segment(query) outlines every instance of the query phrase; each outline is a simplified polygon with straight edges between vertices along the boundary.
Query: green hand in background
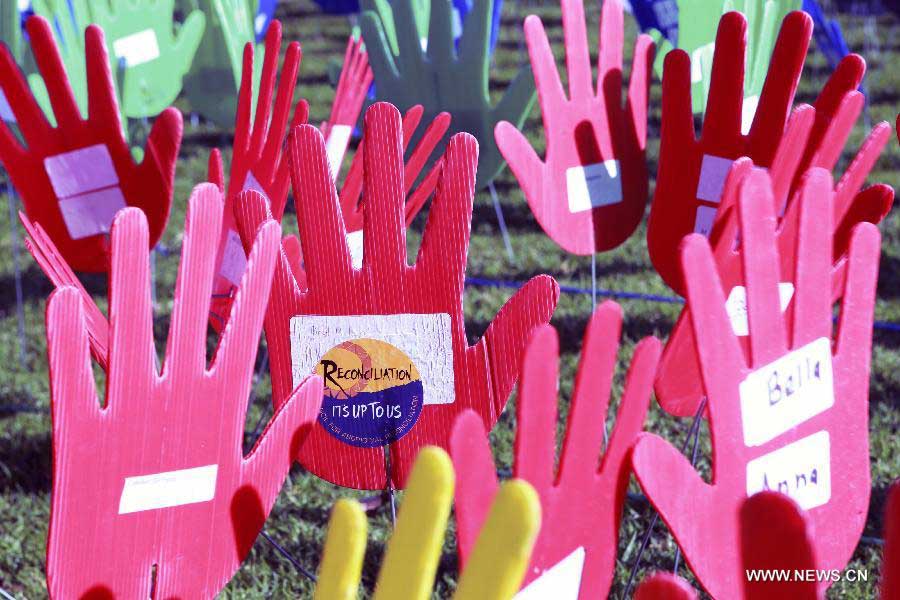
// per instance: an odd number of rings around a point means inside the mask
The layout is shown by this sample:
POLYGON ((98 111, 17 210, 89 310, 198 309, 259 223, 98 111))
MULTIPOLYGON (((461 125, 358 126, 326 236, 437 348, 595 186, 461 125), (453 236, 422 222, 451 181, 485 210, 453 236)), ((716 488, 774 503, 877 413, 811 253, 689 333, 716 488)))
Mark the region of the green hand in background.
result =
MULTIPOLYGON (((695 113, 704 113, 709 89, 715 39, 719 20, 723 14, 732 11, 742 12, 748 21, 748 50, 746 54, 744 89, 744 121, 749 127, 765 78, 769 61, 782 20, 789 12, 800 9, 802 0, 678 0, 678 48, 684 50, 691 58, 692 104, 695 113)), ((664 56, 674 47, 655 29, 651 33, 658 47, 654 68, 661 78, 664 56)))
MULTIPOLYGON (((399 55, 399 47, 397 39, 397 31, 389 0, 372 0, 367 8, 366 2, 361 3, 361 10, 373 10, 381 21, 386 39, 390 45, 391 51, 395 57, 399 55)), ((412 0, 411 5, 418 38, 423 49, 427 47, 428 34, 430 15, 430 7, 429 0, 412 0)))
POLYGON ((4 0, 0 5, 0 41, 6 44, 10 50, 17 64, 22 65, 23 55, 23 37, 20 22, 20 16, 17 4, 14 0, 4 0))
POLYGON ((452 115, 451 134, 461 131, 472 133, 479 141, 479 159, 476 185, 483 188, 502 170, 504 162, 494 140, 493 127, 503 119, 520 128, 536 100, 535 87, 530 65, 521 68, 497 105, 492 107, 488 86, 489 41, 493 0, 475 0, 473 9, 468 13, 457 53, 454 47, 450 0, 435 0, 431 5, 427 44, 427 50, 423 50, 416 23, 416 0, 395 0, 387 10, 396 28, 397 53, 393 51, 383 18, 379 18, 378 0, 363 0, 361 27, 375 78, 377 99, 390 102, 404 112, 418 103, 424 105, 426 122, 444 110, 452 115))
MULTIPOLYGON (((237 105, 237 91, 240 87, 244 46, 249 42, 255 43, 255 18, 258 8, 258 0, 197 0, 197 6, 210 17, 198 51, 185 82, 185 91, 192 108, 218 124, 228 127, 233 124, 237 105)), ((253 89, 258 89, 265 48, 263 44, 257 44, 254 53, 253 89)), ((255 111, 256 96, 250 111, 255 111)))
POLYGON ((202 37, 205 26, 205 17, 200 10, 192 11, 176 32, 173 18, 174 0, 95 0, 90 3, 92 22, 100 26, 105 32, 111 58, 115 63, 124 58, 123 107, 126 116, 136 118, 155 116, 175 101, 182 87, 182 79, 189 69, 202 37))

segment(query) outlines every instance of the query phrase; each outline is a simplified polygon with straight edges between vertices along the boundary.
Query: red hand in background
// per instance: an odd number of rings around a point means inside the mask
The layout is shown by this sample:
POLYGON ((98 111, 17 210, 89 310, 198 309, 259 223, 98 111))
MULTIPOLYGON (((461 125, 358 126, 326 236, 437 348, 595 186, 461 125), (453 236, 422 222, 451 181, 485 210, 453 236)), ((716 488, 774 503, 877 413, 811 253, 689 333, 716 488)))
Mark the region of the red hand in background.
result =
POLYGON ((348 39, 343 65, 335 94, 329 119, 321 124, 320 129, 325 137, 332 174, 337 178, 353 131, 357 123, 368 92, 374 79, 362 39, 351 35, 348 39))
MULTIPOLYGON (((797 243, 799 211, 795 207, 797 194, 788 202, 789 190, 803 162, 831 171, 863 107, 864 97, 856 90, 845 95, 831 118, 821 117, 818 111, 808 106, 797 107, 792 115, 770 172, 773 182, 775 209, 779 213, 788 205, 776 233, 776 242, 780 253, 782 306, 787 307, 795 283, 792 276, 797 256, 793 250, 797 243), (815 156, 804 156, 803 147, 815 147, 815 156)), ((860 191, 890 137, 890 125, 881 122, 872 131, 836 185, 832 220, 833 234, 832 301, 838 301, 843 293, 846 257, 851 231, 860 222, 880 223, 892 206, 894 191, 888 186, 880 183, 860 191)), ((710 240, 725 294, 733 331, 740 336, 745 349, 748 343, 741 257, 737 219, 732 204, 739 186, 752 167, 751 160, 744 158, 737 160, 724 186, 722 205, 710 240)), ((655 390, 660 404, 666 411, 679 416, 694 415, 704 394, 695 349, 695 341, 690 326, 690 309, 685 307, 668 339, 659 368, 655 390)), ((856 60, 842 62, 843 67, 853 67, 856 60)), ((839 67, 838 72, 849 70, 839 67)))
POLYGON ((147 217, 149 227, 148 246, 154 246, 165 228, 171 205, 176 160, 182 137, 182 117, 175 108, 167 108, 154 120, 141 164, 135 164, 123 134, 103 33, 97 26, 89 26, 85 31, 85 44, 88 96, 88 116, 84 120, 78 109, 49 23, 41 17, 31 17, 26 24, 36 62, 50 98, 57 126, 53 128, 32 95, 25 78, 6 47, 0 48, 0 86, 15 116, 24 141, 24 146, 4 123, 0 124, 0 158, 22 198, 25 211, 31 220, 40 223, 71 267, 78 271, 105 272, 108 267, 106 235, 116 210, 127 205, 140 208, 147 217))
POLYGON ((278 409, 249 455, 242 454, 246 409, 256 351, 278 247, 278 225, 271 223, 262 227, 253 246, 231 318, 208 369, 206 351, 208 312, 222 207, 221 195, 213 185, 197 186, 189 202, 181 264, 173 305, 170 334, 162 370, 158 369, 152 328, 147 223, 139 211, 129 209, 119 214, 112 227, 109 370, 105 403, 101 407, 96 396, 80 293, 67 287, 53 293, 47 311, 53 430, 53 483, 47 561, 48 587, 53 598, 76 598, 90 592, 125 598, 149 597, 153 585, 156 598, 210 598, 222 589, 248 553, 316 416, 321 398, 321 379, 308 378, 278 409))
MULTIPOLYGON (((216 260, 216 272, 211 309, 211 325, 219 331, 227 321, 231 305, 246 264, 246 257, 236 227, 234 216, 234 205, 237 194, 246 189, 253 189, 263 194, 280 220, 287 198, 289 182, 288 164, 283 151, 301 58, 300 44, 292 41, 288 46, 280 75, 277 70, 282 38, 282 27, 280 21, 274 19, 268 28, 255 116, 251 124, 251 107, 253 103, 254 44, 248 42, 244 48, 241 84, 238 99, 230 177, 225 202, 223 225, 216 260), (276 79, 278 90, 273 103, 276 79)), ((215 149, 210 158, 209 180, 223 188, 221 156, 215 149)), ((305 101, 300 101, 294 110, 290 126, 307 122, 308 106, 305 101)))
MULTIPOLYGON (((562 597, 599 598, 607 596, 614 575, 619 526, 631 471, 630 448, 642 428, 650 399, 653 378, 660 351, 659 341, 652 337, 638 343, 628 374, 613 433, 604 452, 605 423, 614 373, 622 320, 621 308, 608 301, 596 309, 586 332, 558 474, 555 468, 556 450, 558 367, 558 338, 554 329, 548 325, 536 328, 522 362, 522 373, 516 413, 517 427, 513 476, 531 483, 541 498, 542 525, 523 584, 526 591, 553 590, 562 597)), ((464 565, 480 531, 499 485, 487 435, 480 415, 468 411, 457 419, 451 439, 451 451, 458 480, 455 500, 460 563, 464 565)))
POLYGON ((776 235, 774 197, 767 173, 753 171, 739 190, 742 260, 747 299, 750 353, 748 358, 730 327, 722 285, 709 244, 700 236, 689 236, 683 244, 682 259, 700 366, 708 402, 712 449, 712 484, 705 483, 682 454, 658 436, 643 433, 634 447, 633 465, 640 484, 672 532, 694 574, 713 597, 739 597, 745 578, 736 546, 739 508, 747 494, 766 488, 785 490, 808 510, 815 531, 814 550, 822 569, 842 568, 850 558, 864 526, 870 493, 868 438, 868 396, 871 341, 880 238, 876 227, 865 222, 855 227, 849 244, 844 291, 836 337, 832 346, 832 237, 833 194, 828 173, 818 168, 807 176, 797 203, 799 216, 792 306, 782 315, 778 290, 780 258, 776 235))
MULTIPOLYGON (((265 326, 271 366, 274 406, 279 407, 292 388, 290 321, 295 315, 367 315, 377 323, 381 314, 448 315, 452 348, 453 402, 425 406, 413 430, 391 445, 391 479, 402 488, 418 448, 430 444, 447 447, 454 417, 468 408, 478 412, 487 428, 493 425, 500 415, 518 375, 519 358, 532 327, 548 321, 558 299, 558 285, 548 276, 535 277, 506 303, 477 345, 467 345, 462 302, 477 158, 476 140, 465 133, 453 137, 445 154, 436 191, 415 265, 407 265, 404 207, 405 187, 400 115, 395 107, 381 102, 370 108, 365 117, 364 188, 364 250, 361 269, 353 269, 337 194, 329 169, 323 138, 318 130, 310 126, 297 127, 289 138, 293 184, 297 202, 298 220, 309 290, 299 289, 284 251, 277 265, 265 326)), ((376 490, 385 486, 384 450, 349 446, 317 426, 299 455, 300 462, 314 474, 339 485, 376 490)), ((246 193, 239 204, 238 220, 244 245, 249 243, 259 226, 271 218, 260 196, 246 193)))

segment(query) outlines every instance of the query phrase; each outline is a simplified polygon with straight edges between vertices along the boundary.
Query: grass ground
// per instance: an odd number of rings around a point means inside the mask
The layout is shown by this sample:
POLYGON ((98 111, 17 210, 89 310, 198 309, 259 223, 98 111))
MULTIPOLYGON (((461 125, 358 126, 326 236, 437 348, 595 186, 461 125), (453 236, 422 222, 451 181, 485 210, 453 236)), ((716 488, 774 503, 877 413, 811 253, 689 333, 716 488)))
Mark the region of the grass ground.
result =
MULTIPOLYGON (((5 210, 0 215, 0 586, 18 598, 45 598, 44 559, 49 508, 51 443, 44 322, 45 302, 51 287, 33 260, 18 247, 23 268, 27 349, 25 368, 20 367, 16 336, 17 326, 9 216, 5 210)), ((566 254, 544 235, 532 217, 512 175, 506 170, 496 183, 511 236, 516 260, 507 259, 489 197, 483 192, 476 198, 468 276, 522 281, 538 273, 550 273, 563 284, 590 288, 591 259, 566 254)), ((872 495, 865 536, 880 536, 887 485, 900 475, 900 353, 900 332, 876 331, 870 397, 870 431, 872 495)), ((264 529, 309 570, 317 567, 330 508, 338 497, 362 495, 324 483, 295 466, 264 529)), ((327 117, 333 93, 327 78, 328 62, 341 56, 349 29, 347 19, 319 15, 309 0, 281 1, 278 14, 285 24, 286 36, 304 44, 299 93, 311 102, 313 124, 327 117)), ((868 65, 869 112, 873 121, 893 121, 900 105, 900 74, 896 68, 900 47, 900 26, 893 16, 875 18, 840 16, 852 50, 866 54, 868 65)), ((308 597, 313 586, 261 538, 222 595, 227 598, 308 597)), ((193 128, 188 122, 179 162, 173 212, 163 243, 171 249, 179 248, 186 201, 192 186, 204 178, 207 155, 212 146, 230 146, 230 132, 203 124, 193 128)), ((492 92, 501 92, 523 59, 520 24, 526 14, 533 11, 543 18, 558 58, 562 57, 562 28, 557 2, 529 6, 509 0, 504 5, 502 32, 491 76, 492 92)), ((648 260, 644 225, 621 248, 597 257, 599 288, 670 295, 648 260)), ((553 320, 562 341, 561 416, 565 416, 584 329, 591 310, 590 296, 563 294, 553 320)), ((616 380, 616 396, 621 390, 621 376, 637 341, 650 334, 665 339, 679 313, 679 305, 626 300, 620 372, 616 380)), ((876 319, 900 323, 900 217, 895 209, 882 225, 883 247, 876 319)), ((634 501, 627 505, 621 529, 613 597, 621 597, 639 542, 653 514, 649 506, 634 501)), ((470 286, 465 297, 467 332, 472 341, 479 337, 512 290, 470 286)), ((869 598, 875 595, 880 549, 871 543, 860 543, 849 567, 869 570, 869 583, 836 583, 828 597, 869 598)), ((371 591, 391 522, 384 507, 370 513, 370 531, 363 580, 367 595, 371 591)), ((179 253, 157 259, 158 333, 166 332, 179 253)), ((661 523, 654 531, 640 571, 672 570, 676 546, 661 523)), ((810 51, 797 101, 812 101, 830 72, 821 53, 810 51)), ((491 436, 499 465, 509 468, 515 424, 513 411, 508 408, 491 436)), ((688 421, 671 418, 653 405, 645 428, 680 444, 689 426, 688 421)), ((449 597, 456 578, 457 565, 452 524, 437 577, 436 597, 449 597)), ((869 180, 900 185, 900 149, 893 139, 869 180)), ((658 147, 660 93, 658 83, 652 89, 648 161, 654 174, 658 147)), ((269 384, 266 376, 257 384, 247 420, 249 431, 268 405, 269 384)), ((528 134, 541 149, 540 114, 536 106, 528 122, 528 134)), ((84 280, 104 308, 106 286, 104 278, 91 277, 84 280)), ((594 48, 599 3, 591 2, 588 11, 594 48)), ((859 124, 847 147, 854 152, 867 130, 859 124)), ((416 246, 423 223, 421 216, 413 225, 409 244, 416 246)), ((701 432, 701 456, 710 455, 706 427, 701 432)), ((635 35, 634 21, 626 19, 626 41, 635 35)), ((289 213, 284 228, 295 231, 295 218, 289 213)))

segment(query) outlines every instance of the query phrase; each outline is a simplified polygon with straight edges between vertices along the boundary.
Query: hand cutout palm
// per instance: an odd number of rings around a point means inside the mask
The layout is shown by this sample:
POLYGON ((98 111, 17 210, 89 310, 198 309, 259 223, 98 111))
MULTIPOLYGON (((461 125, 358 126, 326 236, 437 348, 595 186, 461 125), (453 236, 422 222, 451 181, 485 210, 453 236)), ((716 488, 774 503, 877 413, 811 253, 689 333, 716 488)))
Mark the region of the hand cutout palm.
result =
POLYGON ((123 105, 125 115, 132 118, 155 116, 175 101, 182 88, 182 80, 190 67, 204 31, 205 17, 200 10, 193 10, 175 31, 173 22, 174 0, 98 0, 91 3, 92 20, 106 32, 115 62, 124 60, 123 105))
MULTIPOLYGON (((311 314, 332 321, 339 330, 352 314, 363 327, 385 327, 390 316, 407 315, 417 329, 435 327, 419 334, 405 333, 399 344, 419 344, 422 336, 432 343, 427 365, 435 365, 423 382, 428 387, 419 419, 404 437, 391 444, 391 477, 396 487, 402 487, 417 452, 425 444, 447 447, 450 424, 455 416, 469 407, 480 414, 487 428, 497 421, 518 374, 518 359, 532 326, 548 322, 558 297, 558 287, 551 277, 539 276, 528 282, 501 310, 479 343, 470 347, 466 339, 462 299, 477 158, 476 141, 466 134, 454 136, 442 161, 441 173, 415 266, 407 265, 404 213, 405 185, 400 115, 394 107, 380 102, 367 111, 365 119, 363 197, 364 233, 361 269, 353 268, 342 216, 321 133, 312 126, 298 126, 289 138, 292 176, 308 290, 299 287, 286 254, 279 259, 266 324, 266 337, 270 354, 274 405, 279 406, 293 387, 292 352, 304 354, 310 346, 291 340, 292 318, 311 324, 311 314)), ((299 456, 300 463, 318 476, 342 486, 370 489, 385 487, 384 453, 381 447, 353 447, 318 426, 299 456)), ((260 225, 271 218, 265 202, 259 195, 246 193, 240 200, 236 215, 245 249, 260 225)))
POLYGON ((546 233, 567 251, 583 255, 614 248, 627 239, 642 220, 647 198, 647 175, 645 157, 647 113, 653 45, 648 35, 636 39, 627 100, 623 108, 621 98, 622 76, 623 12, 619 0, 605 0, 599 27, 600 44, 597 87, 593 86, 583 0, 562 0, 562 10, 570 98, 565 95, 552 51, 540 19, 532 14, 525 21, 525 34, 539 95, 547 144, 546 161, 541 161, 524 134, 509 122, 501 121, 495 130, 497 145, 519 182, 532 211, 546 233))
POLYGON ((81 116, 48 22, 40 17, 31 17, 27 29, 39 70, 48 90, 57 127, 51 126, 29 89, 11 54, 4 48, 0 50, 0 85, 9 102, 24 140, 23 146, 5 124, 0 125, 0 159, 22 197, 25 210, 31 220, 40 223, 71 267, 80 271, 107 271, 106 238, 114 213, 125 205, 139 207, 147 217, 149 225, 149 245, 155 245, 165 227, 171 204, 175 165, 182 134, 181 115, 175 108, 167 109, 154 121, 140 165, 135 163, 123 135, 102 31, 96 26, 87 27, 85 36, 88 100, 87 119, 81 116))
MULTIPOLYGON (((453 467, 447 454, 438 448, 426 447, 419 454, 415 462, 394 531, 383 558, 373 596, 374 600, 401 598, 408 600, 426 600, 432 597, 435 575, 441 555, 454 487, 453 467)), ((521 583, 540 526, 541 509, 537 494, 528 483, 516 480, 505 482, 497 493, 466 568, 462 570, 453 598, 457 600, 499 599, 512 598, 521 583)), ((366 518, 361 505, 357 501, 342 499, 336 503, 330 519, 314 599, 319 600, 353 600, 357 599, 366 544, 366 518)))
MULTIPOLYGON (((611 301, 597 308, 588 327, 558 472, 554 469, 556 455, 558 364, 558 337, 551 326, 537 327, 525 353, 516 414, 517 429, 513 475, 533 485, 541 500, 542 526, 525 580, 523 595, 553 588, 560 598, 599 598, 607 596, 614 574, 619 526, 631 471, 628 452, 643 426, 660 349, 658 339, 646 339, 636 347, 613 433, 604 453, 604 427, 614 373, 622 318, 620 307, 611 301)), ((486 518, 488 507, 498 488, 495 466, 481 417, 469 411, 457 419, 451 439, 451 451, 460 482, 455 496, 460 564, 468 563, 476 536, 486 518)))
MULTIPOLYGON (((216 330, 221 330, 227 321, 233 298, 246 266, 246 257, 235 223, 234 208, 238 195, 244 190, 252 189, 262 194, 272 206, 272 210, 280 221, 287 198, 289 182, 288 160, 283 151, 301 58, 301 49, 298 42, 289 43, 280 75, 277 70, 282 38, 281 22, 275 20, 269 28, 266 37, 266 49, 260 79, 260 88, 254 88, 254 49, 251 43, 244 45, 243 76, 238 97, 238 110, 235 116, 235 132, 231 170, 225 202, 223 223, 217 256, 217 274, 213 289, 213 300, 211 306, 211 323, 216 330), (251 107, 255 89, 257 90, 256 112, 251 125, 251 107), (279 87, 275 93, 276 80, 279 87)), ((220 154, 215 150, 210 157, 211 168, 209 180, 224 189, 220 154)), ((290 127, 306 122, 309 108, 304 100, 295 107, 290 127)))
POLYGON ((451 135, 457 132, 469 132, 478 140, 480 155, 476 184, 477 189, 486 186, 503 168, 503 159, 493 138, 494 127, 502 120, 509 121, 516 127, 521 127, 536 98, 530 67, 522 67, 496 106, 492 106, 488 88, 489 40, 492 0, 475 0, 473 10, 467 15, 458 51, 454 49, 450 0, 432 2, 428 32, 427 50, 423 50, 417 31, 413 6, 415 0, 401 0, 391 5, 391 15, 397 29, 397 49, 392 49, 383 20, 379 16, 373 0, 364 0, 361 27, 375 77, 377 97, 404 110, 421 103, 429 120, 444 110, 452 116, 451 135))
POLYGON ((869 502, 868 395, 872 325, 880 241, 876 226, 864 222, 852 230, 839 323, 832 343, 832 236, 833 194, 828 173, 818 168, 809 173, 793 210, 799 211, 794 281, 795 291, 786 313, 782 313, 778 287, 781 269, 772 185, 766 172, 753 171, 740 188, 737 207, 740 217, 743 275, 747 301, 749 350, 747 354, 731 330, 722 283, 706 239, 690 235, 681 248, 698 357, 708 403, 712 456, 711 484, 704 482, 683 455, 662 438, 649 433, 640 435, 632 456, 639 483, 672 532, 694 574, 713 597, 740 597, 745 578, 736 545, 739 508, 747 495, 766 489, 785 492, 808 511, 815 530, 814 549, 823 569, 842 569, 852 554, 864 526, 869 502))
MULTIPOLYGON (((797 198, 788 190, 811 167, 819 167, 832 172, 866 100, 859 91, 850 91, 840 100, 831 97, 835 81, 833 76, 817 103, 818 110, 805 105, 797 108, 792 115, 770 169, 777 213, 785 215, 780 221, 775 237, 780 252, 782 277, 779 286, 783 308, 787 306, 794 289, 793 274, 797 256, 792 250, 798 241, 797 211, 791 209, 797 198)), ((879 183, 862 191, 862 186, 891 136, 891 126, 884 121, 874 128, 836 185, 834 192, 832 291, 832 301, 837 302, 843 293, 847 250, 852 229, 860 222, 880 223, 891 209, 895 192, 889 186, 879 183)), ((733 332, 740 338, 744 349, 748 347, 746 315, 746 294, 742 285, 741 254, 734 204, 738 188, 752 167, 752 162, 747 158, 737 160, 724 185, 722 207, 711 237, 713 252, 727 298, 726 304, 733 332)), ((690 309, 686 306, 672 330, 661 361, 655 388, 660 405, 667 411, 679 416, 695 415, 703 395, 701 378, 690 325, 690 309)), ((837 75, 861 64, 856 56, 845 59, 837 75)))
POLYGON ((248 553, 279 492, 294 456, 315 418, 321 398, 321 379, 309 378, 281 405, 250 454, 243 456, 244 425, 255 355, 278 247, 278 224, 264 226, 257 236, 229 323, 208 369, 206 355, 207 316, 222 203, 218 189, 206 183, 196 188, 189 202, 181 264, 174 300, 171 329, 162 370, 158 370, 153 336, 147 223, 139 210, 121 211, 112 228, 111 317, 109 368, 105 401, 98 404, 88 351, 81 295, 68 287, 53 293, 47 311, 53 429, 53 485, 47 562, 48 586, 52 597, 69 598, 104 592, 111 597, 148 597, 153 589, 157 598, 210 598, 222 589, 248 553))

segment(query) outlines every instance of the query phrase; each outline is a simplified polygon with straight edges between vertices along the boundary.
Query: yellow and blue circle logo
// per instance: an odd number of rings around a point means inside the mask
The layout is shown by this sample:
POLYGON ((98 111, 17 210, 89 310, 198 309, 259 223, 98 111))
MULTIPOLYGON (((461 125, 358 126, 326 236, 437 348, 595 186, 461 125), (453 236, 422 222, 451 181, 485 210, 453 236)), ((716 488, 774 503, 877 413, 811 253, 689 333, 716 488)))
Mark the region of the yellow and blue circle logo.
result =
POLYGON ((384 341, 365 338, 345 341, 329 350, 318 363, 314 372, 324 379, 324 396, 318 420, 328 433, 348 444, 359 447, 379 447, 397 441, 410 431, 420 416, 423 404, 423 386, 420 375, 415 365, 403 351, 384 341))

